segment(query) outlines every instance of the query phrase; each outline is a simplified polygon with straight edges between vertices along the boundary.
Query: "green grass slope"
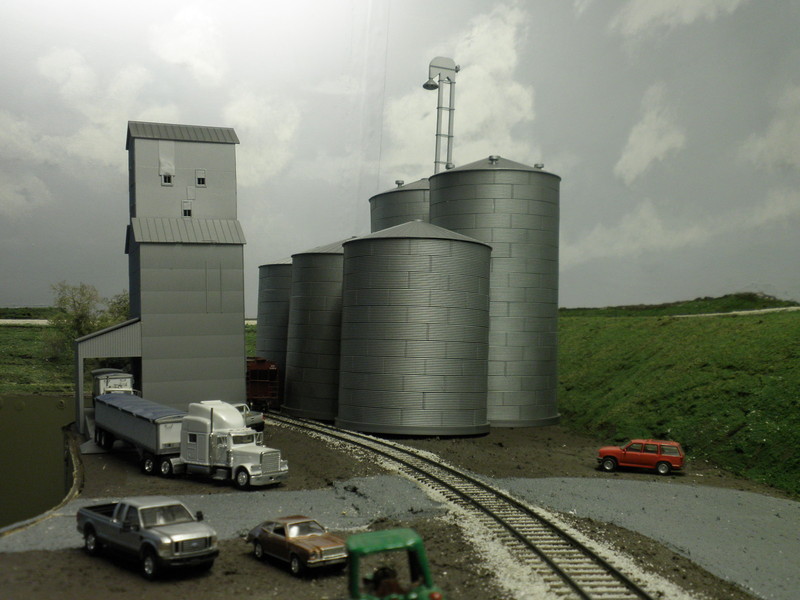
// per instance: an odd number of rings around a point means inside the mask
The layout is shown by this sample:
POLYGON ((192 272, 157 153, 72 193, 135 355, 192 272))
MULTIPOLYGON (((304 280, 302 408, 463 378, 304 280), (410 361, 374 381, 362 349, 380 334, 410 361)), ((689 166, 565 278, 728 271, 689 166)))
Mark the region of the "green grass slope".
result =
POLYGON ((44 358, 43 334, 47 327, 31 325, 0 325, 0 395, 27 394, 50 394, 69 395, 73 394, 73 374, 72 363, 53 363, 44 358))
POLYGON ((559 405, 565 426, 593 433, 611 442, 633 437, 652 437, 679 440, 693 459, 707 459, 728 470, 800 495, 800 311, 761 314, 679 318, 673 317, 612 317, 562 316, 560 320, 560 378, 559 405))

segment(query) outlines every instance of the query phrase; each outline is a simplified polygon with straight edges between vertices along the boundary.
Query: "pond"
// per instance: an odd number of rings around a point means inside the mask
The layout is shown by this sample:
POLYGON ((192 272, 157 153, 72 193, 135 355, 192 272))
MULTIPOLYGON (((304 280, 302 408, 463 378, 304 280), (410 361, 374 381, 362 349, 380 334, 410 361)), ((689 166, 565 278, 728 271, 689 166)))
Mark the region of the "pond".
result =
POLYGON ((17 395, 0 395, 0 471, 3 475, 3 482, 0 488, 0 528, 37 516, 59 504, 72 485, 72 470, 68 457, 63 428, 74 421, 74 401, 70 398, 59 396, 17 395))

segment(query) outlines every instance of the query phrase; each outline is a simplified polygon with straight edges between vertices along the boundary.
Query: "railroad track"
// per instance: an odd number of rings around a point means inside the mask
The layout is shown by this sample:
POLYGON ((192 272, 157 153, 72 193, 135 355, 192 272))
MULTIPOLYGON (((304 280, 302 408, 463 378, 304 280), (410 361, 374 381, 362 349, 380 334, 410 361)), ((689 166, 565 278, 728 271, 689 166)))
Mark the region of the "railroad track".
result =
POLYGON ((439 494, 477 519, 486 530, 486 535, 501 541, 511 554, 520 564, 539 576, 548 586, 554 597, 593 600, 652 600, 652 596, 611 564, 531 507, 468 472, 446 464, 437 456, 406 446, 397 442, 337 428, 319 422, 290 417, 276 412, 268 412, 268 417, 278 423, 314 434, 319 437, 357 447, 362 452, 379 456, 427 488, 439 494))

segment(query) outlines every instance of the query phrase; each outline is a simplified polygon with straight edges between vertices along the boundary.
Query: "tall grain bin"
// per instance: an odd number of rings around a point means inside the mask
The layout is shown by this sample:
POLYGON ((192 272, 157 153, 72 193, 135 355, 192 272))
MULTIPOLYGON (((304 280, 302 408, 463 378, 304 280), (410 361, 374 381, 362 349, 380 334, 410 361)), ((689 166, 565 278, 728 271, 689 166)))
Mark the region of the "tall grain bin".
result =
POLYGON ((485 433, 488 429, 486 401, 489 312, 489 263, 491 250, 488 245, 454 232, 416 220, 345 242, 341 346, 341 366, 337 425, 347 429, 378 433, 421 435, 463 435, 485 433))
POLYGON ((488 243, 492 245, 488 398, 488 419, 492 426, 537 426, 555 423, 559 418, 557 403, 557 348, 559 221, 559 176, 495 156, 435 175, 430 178, 430 222, 488 243))
POLYGON ((336 412, 339 378, 339 354, 341 321, 343 240, 331 244, 293 255, 291 293, 287 341, 286 372, 283 409, 291 415, 322 420, 334 420, 336 412))
POLYGON ((396 182, 398 187, 376 195, 370 198, 371 232, 375 232, 414 220, 429 221, 429 186, 427 177, 406 185, 401 181, 396 182))
POLYGON ((275 362, 278 366, 278 376, 281 382, 285 379, 287 342, 292 275, 292 262, 290 258, 281 260, 259 266, 258 307, 256 337, 256 356, 275 362))

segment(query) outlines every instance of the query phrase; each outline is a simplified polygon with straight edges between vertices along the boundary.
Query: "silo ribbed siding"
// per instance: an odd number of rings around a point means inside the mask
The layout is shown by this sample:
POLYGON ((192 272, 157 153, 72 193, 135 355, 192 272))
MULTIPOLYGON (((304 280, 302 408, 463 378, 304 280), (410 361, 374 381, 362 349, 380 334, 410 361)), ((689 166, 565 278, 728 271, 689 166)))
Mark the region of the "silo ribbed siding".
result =
POLYGON ((279 369, 279 376, 282 380, 285 375, 287 342, 292 273, 291 261, 287 259, 283 262, 263 265, 259 267, 258 307, 256 335, 256 356, 276 362, 279 369))
POLYGON ((429 188, 427 179, 422 179, 415 182, 375 195, 369 199, 370 205, 371 232, 375 232, 411 221, 418 220, 429 222, 429 188))
POLYGON ((293 255, 291 296, 288 327, 284 410, 291 415, 323 420, 333 420, 336 416, 339 374, 342 285, 342 253, 309 253, 293 255))
MULTIPOLYGON (((452 239, 358 239, 345 244, 341 361, 338 426, 365 432, 428 435, 463 435, 488 432, 486 407, 489 307, 489 247, 483 244, 452 239)), ((432 227, 417 222, 416 227, 432 227)))
POLYGON ((557 405, 557 327, 559 231, 559 176, 500 159, 499 163, 483 161, 430 177, 431 223, 489 243, 492 247, 488 397, 488 418, 492 426, 524 426, 545 425, 557 422, 559 415, 557 405))

